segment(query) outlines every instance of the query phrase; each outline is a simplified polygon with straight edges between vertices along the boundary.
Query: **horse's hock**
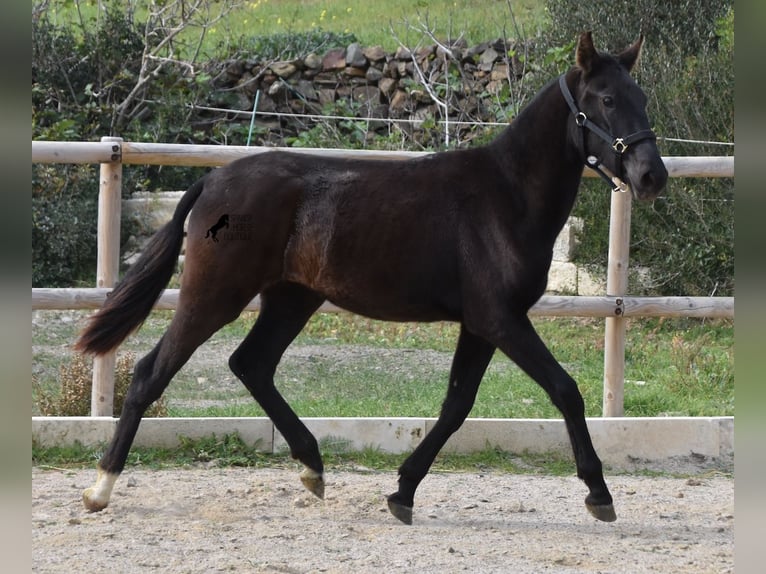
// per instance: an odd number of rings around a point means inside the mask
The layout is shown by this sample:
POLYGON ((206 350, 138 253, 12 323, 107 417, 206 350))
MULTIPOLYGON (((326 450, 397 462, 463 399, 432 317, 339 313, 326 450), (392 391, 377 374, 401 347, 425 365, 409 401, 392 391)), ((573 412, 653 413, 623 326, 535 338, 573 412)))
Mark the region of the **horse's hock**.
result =
MULTIPOLYGON (((548 293, 596 296, 605 294, 605 281, 602 273, 593 274, 572 261, 578 242, 578 234, 582 232, 582 219, 572 216, 568 220, 555 242, 547 289, 548 293)), ((184 192, 180 191, 167 191, 165 192, 135 192, 130 199, 123 200, 123 214, 131 225, 131 235, 128 239, 123 254, 123 262, 127 265, 132 264, 138 257, 143 246, 151 235, 171 219, 177 204, 184 192)), ((183 250, 178 263, 183 264, 183 250)))

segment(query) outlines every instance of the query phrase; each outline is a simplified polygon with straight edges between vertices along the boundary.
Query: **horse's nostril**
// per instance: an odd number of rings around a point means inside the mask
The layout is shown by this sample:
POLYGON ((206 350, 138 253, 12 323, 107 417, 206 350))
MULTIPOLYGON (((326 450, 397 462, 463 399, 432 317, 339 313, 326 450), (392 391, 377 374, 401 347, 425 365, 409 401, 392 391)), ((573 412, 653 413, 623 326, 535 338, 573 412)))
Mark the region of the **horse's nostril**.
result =
POLYGON ((665 187, 667 180, 667 172, 663 170, 662 171, 652 170, 646 170, 640 178, 640 185, 642 189, 649 190, 653 190, 658 193, 665 187))
POLYGON ((642 188, 647 188, 654 187, 655 179, 653 173, 649 171, 642 176, 640 181, 642 188))

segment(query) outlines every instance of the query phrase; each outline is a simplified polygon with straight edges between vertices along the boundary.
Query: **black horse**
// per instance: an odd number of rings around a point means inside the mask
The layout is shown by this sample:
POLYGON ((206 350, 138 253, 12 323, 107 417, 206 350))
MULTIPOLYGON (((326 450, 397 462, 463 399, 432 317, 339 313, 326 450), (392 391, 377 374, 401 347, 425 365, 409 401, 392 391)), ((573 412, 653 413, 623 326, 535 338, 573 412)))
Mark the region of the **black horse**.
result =
POLYGON ((85 507, 95 512, 106 507, 144 413, 198 347, 224 325, 236 319, 249 301, 259 293, 263 306, 255 324, 228 363, 287 440, 293 456, 305 465, 301 480, 319 498, 324 495, 323 462, 315 439, 276 389, 272 377, 285 350, 324 300, 371 318, 395 321, 457 321, 461 327, 444 403, 437 424, 399 468, 398 491, 388 497, 389 510, 404 523, 411 524, 415 491, 448 438, 459 428, 472 408, 480 381, 497 347, 546 390, 565 420, 579 476, 587 486, 586 508, 600 521, 616 520, 612 499, 586 425, 583 400, 575 382, 552 356, 526 315, 545 290, 554 241, 573 207, 585 164, 624 182, 637 199, 654 199, 664 187, 668 177, 645 111, 646 97, 628 73, 639 58, 643 37, 617 56, 596 52, 590 32, 579 37, 575 67, 543 88, 516 119, 490 144, 472 149, 449 151, 397 162, 333 158, 279 151, 244 158, 209 173, 191 186, 181 200, 171 221, 158 231, 137 263, 131 268, 87 326, 75 346, 83 352, 102 354, 115 348, 145 320, 174 271, 182 241, 184 220, 191 211, 178 308, 167 331, 150 353, 138 362, 114 437, 100 461, 97 483, 83 493, 85 507), (205 233, 221 212, 240 215, 252 222, 247 241, 204 241, 205 233))

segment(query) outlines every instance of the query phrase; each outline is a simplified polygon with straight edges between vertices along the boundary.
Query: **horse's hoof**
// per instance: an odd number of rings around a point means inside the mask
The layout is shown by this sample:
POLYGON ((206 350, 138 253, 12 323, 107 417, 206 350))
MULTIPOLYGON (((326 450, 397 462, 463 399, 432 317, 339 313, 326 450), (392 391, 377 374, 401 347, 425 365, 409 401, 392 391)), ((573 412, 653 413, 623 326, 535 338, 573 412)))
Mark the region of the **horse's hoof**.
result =
POLYGON ((323 475, 307 467, 300 475, 301 482, 308 490, 320 499, 324 499, 325 485, 323 475))
POLYGON ((97 471, 97 479, 95 485, 83 491, 82 497, 85 508, 91 512, 97 512, 102 510, 108 506, 113 487, 119 475, 116 473, 111 473, 104 471, 99 467, 97 471))
POLYGON ((586 507, 592 516, 599 520, 606 522, 614 522, 617 517, 614 508, 612 504, 600 505, 594 505, 586 503, 586 507))
POLYGON ((91 487, 83 491, 82 497, 85 508, 91 512, 99 512, 108 506, 108 499, 104 500, 96 495, 95 488, 91 487))
POLYGON ((413 521, 413 508, 410 506, 406 506, 394 500, 394 494, 387 500, 389 510, 392 514, 395 517, 403 523, 407 525, 412 525, 413 521))

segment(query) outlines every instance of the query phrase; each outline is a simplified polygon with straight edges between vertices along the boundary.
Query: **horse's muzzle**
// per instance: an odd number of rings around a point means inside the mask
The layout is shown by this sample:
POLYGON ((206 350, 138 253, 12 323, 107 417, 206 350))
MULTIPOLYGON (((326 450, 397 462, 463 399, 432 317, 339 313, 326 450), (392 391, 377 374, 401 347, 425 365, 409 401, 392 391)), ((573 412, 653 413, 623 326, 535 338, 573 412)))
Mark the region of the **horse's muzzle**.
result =
POLYGON ((641 200, 653 200, 664 190, 668 179, 668 172, 661 157, 653 144, 646 146, 637 146, 633 155, 624 161, 624 174, 632 190, 634 198, 641 200))

